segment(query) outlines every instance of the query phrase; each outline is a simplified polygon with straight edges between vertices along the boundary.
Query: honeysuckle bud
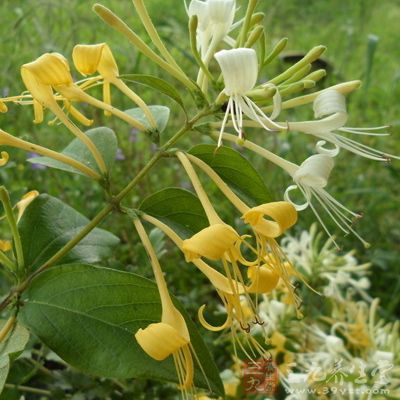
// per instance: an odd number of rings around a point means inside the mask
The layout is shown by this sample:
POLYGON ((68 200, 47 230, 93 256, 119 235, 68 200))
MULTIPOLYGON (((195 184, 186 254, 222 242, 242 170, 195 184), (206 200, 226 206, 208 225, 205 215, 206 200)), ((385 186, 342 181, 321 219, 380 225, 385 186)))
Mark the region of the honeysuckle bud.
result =
MULTIPOLYGON (((106 43, 99 43, 101 44, 85 45, 77 45, 74 47, 72 55, 75 66, 82 75, 90 75, 98 72, 103 80, 103 98, 104 102, 110 105, 111 103, 110 83, 114 85, 132 100, 136 104, 141 108, 149 122, 150 127, 153 129, 157 129, 157 123, 149 108, 143 100, 125 84, 122 80, 118 78, 119 72, 117 64, 110 48, 106 43)), ((110 111, 104 111, 110 115, 110 111)))
MULTIPOLYGON (((222 50, 215 54, 215 58, 220 66, 224 80, 225 87, 223 91, 229 98, 224 118, 221 125, 220 134, 218 140, 218 146, 222 145, 222 137, 229 115, 231 115, 233 126, 239 136, 239 139, 243 139, 243 113, 252 120, 257 122, 260 126, 269 131, 274 130, 286 130, 283 126, 277 124, 271 119, 276 117, 279 113, 279 102, 274 102, 278 108, 274 109, 270 118, 245 94, 253 89, 257 81, 258 69, 258 62, 256 53, 254 49, 244 48, 238 48, 229 50, 222 50)), ((274 96, 279 96, 279 92, 274 96)))
POLYGON ((315 118, 321 118, 315 121, 295 122, 289 124, 290 130, 298 131, 315 136, 333 144, 336 149, 343 148, 353 153, 373 160, 382 161, 386 161, 391 158, 400 159, 400 157, 376 150, 341 134, 345 133, 368 136, 385 136, 389 133, 378 132, 388 128, 388 126, 384 126, 368 128, 356 128, 344 126, 348 118, 345 96, 337 90, 331 89, 326 89, 317 96, 314 101, 313 106, 315 118))
POLYGON ((39 192, 35 190, 33 190, 29 192, 22 196, 21 200, 16 204, 18 212, 17 218, 17 222, 19 222, 22 216, 26 209, 29 205, 39 194, 39 192))
POLYGON ((183 241, 182 248, 185 255, 185 259, 189 262, 197 258, 204 257, 213 260, 220 260, 224 258, 227 252, 234 249, 235 244, 240 238, 237 232, 230 226, 226 224, 214 224, 202 230, 190 238, 183 241))
MULTIPOLYGON (((84 164, 66 155, 32 143, 21 139, 14 136, 0 129, 0 145, 8 146, 21 149, 27 152, 33 152, 41 155, 45 157, 49 157, 68 165, 74 168, 82 173, 87 176, 96 180, 101 179, 101 175, 96 171, 84 164)), ((1 152, 4 159, 8 157, 3 154, 7 152, 1 152)))

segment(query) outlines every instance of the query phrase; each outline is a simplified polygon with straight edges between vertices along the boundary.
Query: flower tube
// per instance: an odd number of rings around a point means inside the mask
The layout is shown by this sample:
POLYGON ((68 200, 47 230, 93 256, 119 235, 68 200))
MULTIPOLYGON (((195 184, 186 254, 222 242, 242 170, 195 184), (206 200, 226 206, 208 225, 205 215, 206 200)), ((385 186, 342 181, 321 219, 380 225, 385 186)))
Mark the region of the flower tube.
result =
POLYGON ((192 353, 195 353, 190 341, 190 335, 185 320, 180 312, 175 306, 169 294, 167 286, 158 260, 156 254, 144 228, 140 220, 136 218, 133 222, 150 259, 160 296, 162 309, 161 323, 152 323, 143 329, 139 329, 135 334, 135 338, 144 351, 151 357, 156 360, 161 361, 172 355, 174 359, 179 382, 180 388, 186 396, 193 386, 194 368, 192 353))

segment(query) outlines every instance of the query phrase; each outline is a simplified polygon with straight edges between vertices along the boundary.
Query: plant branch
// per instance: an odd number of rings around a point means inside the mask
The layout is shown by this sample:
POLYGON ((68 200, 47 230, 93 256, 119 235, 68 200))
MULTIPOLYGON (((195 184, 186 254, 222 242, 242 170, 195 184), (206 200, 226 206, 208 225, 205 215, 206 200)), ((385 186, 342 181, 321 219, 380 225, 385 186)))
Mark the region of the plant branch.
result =
POLYGON ((211 106, 202 110, 190 120, 163 145, 158 150, 148 162, 126 186, 118 194, 113 197, 111 202, 104 207, 75 237, 68 242, 56 253, 39 268, 34 272, 12 292, 6 297, 0 305, 0 311, 6 307, 11 302, 14 295, 19 296, 29 285, 33 278, 48 268, 52 266, 61 259, 84 238, 110 214, 114 209, 118 209, 121 202, 126 196, 147 174, 151 169, 164 154, 169 149, 183 136, 192 129, 195 123, 202 118, 216 111, 216 107, 211 106))

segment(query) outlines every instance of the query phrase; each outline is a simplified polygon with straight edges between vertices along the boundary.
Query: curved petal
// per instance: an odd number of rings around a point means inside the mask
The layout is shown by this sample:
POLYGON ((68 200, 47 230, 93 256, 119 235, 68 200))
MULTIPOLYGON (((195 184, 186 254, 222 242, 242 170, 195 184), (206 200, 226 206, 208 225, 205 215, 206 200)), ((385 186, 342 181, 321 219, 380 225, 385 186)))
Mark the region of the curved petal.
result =
POLYGON ((210 331, 214 331, 215 332, 223 330, 231 326, 232 322, 231 314, 230 310, 227 310, 227 317, 225 321, 222 325, 218 326, 216 326, 209 324, 206 320, 204 316, 204 310, 206 306, 204 303, 198 310, 198 316, 199 320, 203 327, 210 331))
POLYGON ((175 353, 181 348, 190 342, 181 336, 176 329, 165 323, 160 322, 158 323, 153 323, 149 325, 144 329, 139 329, 135 334, 135 338, 144 351, 152 358, 161 361, 175 353))
POLYGON ((252 208, 242 215, 243 220, 253 226, 257 231, 265 236, 273 238, 280 236, 280 235, 297 222, 297 212, 294 206, 290 203, 286 201, 279 202, 268 203, 252 208), (270 217, 271 221, 264 218, 265 216, 270 217))
POLYGON ((182 250, 185 255, 186 261, 192 261, 197 258, 204 257, 214 260, 221 260, 229 249, 233 248, 236 241, 241 238, 233 228, 226 224, 215 224, 206 228, 194 235, 189 239, 184 240, 182 244, 182 250))

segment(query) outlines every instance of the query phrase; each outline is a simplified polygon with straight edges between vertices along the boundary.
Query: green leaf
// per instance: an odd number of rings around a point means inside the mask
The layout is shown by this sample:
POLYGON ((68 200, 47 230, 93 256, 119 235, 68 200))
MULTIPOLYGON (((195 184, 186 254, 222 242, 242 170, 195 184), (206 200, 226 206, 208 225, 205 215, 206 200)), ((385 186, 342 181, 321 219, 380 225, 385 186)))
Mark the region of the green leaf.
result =
MULTIPOLYGON (((160 321, 161 309, 158 291, 155 284, 151 281, 131 273, 89 265, 72 264, 54 267, 38 275, 32 282, 24 297, 26 302, 21 311, 22 322, 51 349, 67 362, 84 372, 95 375, 120 379, 139 378, 147 378, 164 381, 176 382, 177 378, 172 356, 161 362, 154 360, 144 353, 134 338, 134 333, 140 328, 145 328, 148 324, 160 321)), ((224 392, 217 369, 202 339, 191 320, 175 301, 187 321, 193 347, 206 373, 213 391, 219 394, 224 392)), ((196 368, 196 384, 201 387, 207 386, 198 368, 196 368)))
POLYGON ((10 363, 9 356, 7 355, 3 356, 0 356, 0 395, 3 390, 6 382, 10 367, 10 363))
MULTIPOLYGON (((20 324, 16 323, 11 331, 8 335, 5 340, 0 343, 0 357, 8 356, 8 355, 12 356, 17 353, 23 351, 29 339, 29 332, 20 324)), ((5 324, 7 320, 0 320, 0 330, 5 324)))
MULTIPOLYGON (((19 223, 19 227, 26 265, 33 269, 38 267, 48 260, 83 228, 89 221, 87 218, 74 209, 64 203, 58 199, 46 194, 41 194, 31 203, 25 211, 19 223)), ((90 233, 80 242, 63 258, 63 262, 97 262, 111 254, 111 248, 115 246, 119 243, 119 239, 112 234, 104 230, 96 228, 90 233)))
POLYGON ((257 205, 272 201, 272 197, 261 176, 249 161, 237 151, 229 147, 221 147, 217 149, 216 145, 202 144, 193 147, 189 153, 197 157, 209 165, 227 184, 231 186, 234 191, 245 201, 251 206, 257 205))
POLYGON ((189 237, 198 232, 209 225, 205 212, 198 198, 190 191, 178 188, 165 188, 145 198, 140 206, 140 210, 159 219, 168 225, 180 235, 185 238, 189 237))
MULTIPOLYGON (((150 105, 149 108, 155 118, 157 125, 159 133, 163 132, 167 125, 169 118, 170 114, 170 110, 167 106, 154 105, 150 105)), ((125 110, 125 113, 138 120, 143 124, 151 131, 152 128, 143 112, 140 108, 133 108, 131 109, 125 110)))
MULTIPOLYGON (((0 344, 0 393, 2 392, 7 379, 10 367, 10 358, 12 359, 19 355, 19 353, 23 351, 29 339, 29 332, 23 326, 16 322, 10 333, 6 337, 0 344)), ((6 320, 0 320, 0 328, 1 330, 6 323, 6 320)))
MULTIPOLYGON (((118 145, 115 133, 110 129, 106 127, 99 127, 85 132, 87 136, 91 139, 98 149, 103 158, 108 170, 110 171, 114 163, 118 145)), ((100 172, 97 163, 89 150, 84 143, 77 138, 75 138, 61 153, 77 160, 95 170, 100 172)), ((36 157, 28 159, 28 161, 34 164, 38 164, 53 168, 84 175, 82 172, 66 164, 48 157, 36 157)))
POLYGON ((184 103, 179 93, 175 88, 175 87, 170 84, 164 80, 157 77, 151 75, 137 74, 125 74, 120 76, 123 80, 130 82, 136 82, 153 88, 169 97, 179 104, 186 113, 184 103))

